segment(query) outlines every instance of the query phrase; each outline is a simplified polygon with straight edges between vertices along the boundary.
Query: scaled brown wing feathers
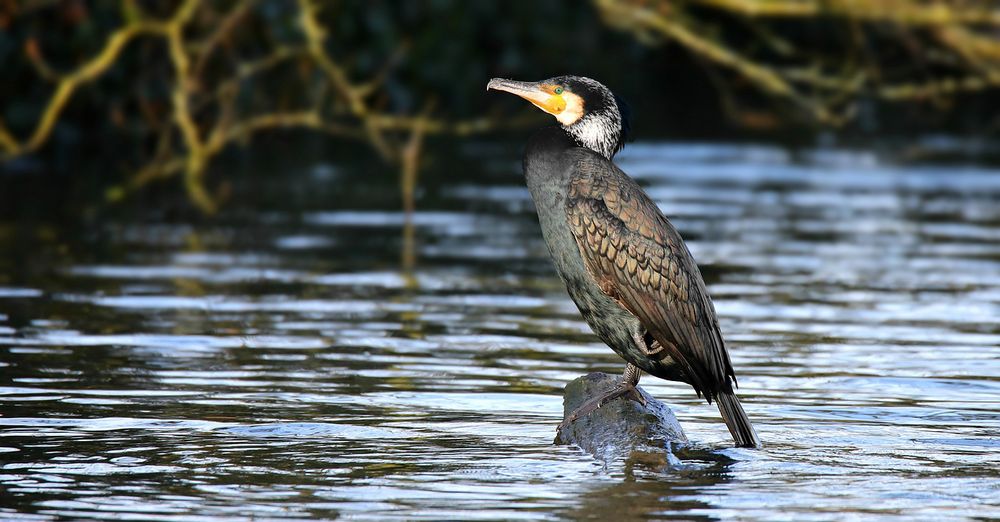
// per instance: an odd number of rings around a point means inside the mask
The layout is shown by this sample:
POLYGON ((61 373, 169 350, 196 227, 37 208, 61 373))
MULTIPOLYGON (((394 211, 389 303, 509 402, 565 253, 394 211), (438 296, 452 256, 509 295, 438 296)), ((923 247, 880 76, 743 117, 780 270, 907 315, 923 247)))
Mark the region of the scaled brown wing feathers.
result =
POLYGON ((680 366, 686 381, 711 401, 720 390, 732 391, 730 378, 735 378, 719 329, 716 315, 698 268, 679 234, 639 186, 608 160, 583 149, 576 149, 571 153, 577 155, 566 201, 567 217, 588 271, 597 279, 603 291, 636 317, 652 336, 680 366))

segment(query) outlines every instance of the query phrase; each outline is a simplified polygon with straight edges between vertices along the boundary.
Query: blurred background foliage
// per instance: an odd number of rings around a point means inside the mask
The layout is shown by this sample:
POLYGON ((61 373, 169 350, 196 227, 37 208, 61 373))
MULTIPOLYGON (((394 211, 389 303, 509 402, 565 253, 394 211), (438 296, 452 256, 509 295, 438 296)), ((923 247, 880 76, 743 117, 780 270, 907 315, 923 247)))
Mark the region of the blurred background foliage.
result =
POLYGON ((137 194, 183 194, 191 206, 212 214, 231 197, 229 185, 241 164, 263 156, 279 166, 312 158, 334 163, 374 161, 398 173, 404 207, 412 208, 417 177, 427 155, 463 155, 459 140, 510 138, 524 140, 525 129, 545 123, 545 116, 509 98, 488 96, 483 89, 490 76, 535 79, 570 73, 598 78, 632 103, 638 139, 765 140, 797 145, 815 144, 817 138, 914 152, 914 136, 948 135, 963 143, 992 144, 1000 126, 1000 9, 994 2, 910 0, 638 0, 472 2, 449 0, 404 2, 275 0, 86 2, 79 0, 0 0, 0 189, 0 206, 24 209, 24 196, 94 202, 134 201, 137 194))

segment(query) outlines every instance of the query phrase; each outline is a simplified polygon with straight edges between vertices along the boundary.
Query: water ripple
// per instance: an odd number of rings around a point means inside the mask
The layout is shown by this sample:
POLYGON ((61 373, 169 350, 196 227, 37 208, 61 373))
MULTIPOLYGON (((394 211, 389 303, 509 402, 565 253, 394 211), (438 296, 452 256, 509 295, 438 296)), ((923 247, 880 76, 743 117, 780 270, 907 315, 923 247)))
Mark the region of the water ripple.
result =
POLYGON ((677 449, 684 469, 668 473, 594 460, 574 447, 552 446, 564 383, 588 371, 620 372, 623 362, 594 338, 552 272, 515 162, 506 157, 482 167, 495 175, 495 184, 464 181, 430 191, 440 196, 414 215, 416 270, 398 270, 404 213, 380 210, 284 210, 210 226, 180 223, 116 223, 71 245, 78 255, 51 260, 13 249, 3 253, 37 269, 9 276, 0 287, 0 480, 5 488, 0 517, 27 520, 117 518, 134 520, 469 519, 683 518, 772 520, 997 518, 1000 514, 1000 412, 1000 172, 983 167, 897 165, 864 151, 814 150, 791 154, 775 147, 645 143, 630 146, 621 159, 684 234, 703 268, 739 378, 740 392, 766 446, 760 451, 734 449, 716 411, 682 385, 644 377, 642 387, 671 405, 693 443, 677 449))

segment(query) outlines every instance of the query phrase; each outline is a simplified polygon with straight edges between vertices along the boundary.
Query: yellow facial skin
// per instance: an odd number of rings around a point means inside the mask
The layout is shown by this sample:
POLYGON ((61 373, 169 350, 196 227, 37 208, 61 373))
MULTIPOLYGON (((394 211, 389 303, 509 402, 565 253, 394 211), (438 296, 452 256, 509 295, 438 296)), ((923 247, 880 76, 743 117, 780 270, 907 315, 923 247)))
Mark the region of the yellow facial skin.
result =
POLYGON ((554 116, 563 125, 571 125, 581 118, 584 110, 582 98, 558 85, 538 83, 521 82, 503 79, 492 79, 486 88, 508 92, 519 96, 527 100, 540 109, 554 116))
POLYGON ((566 101, 563 95, 565 92, 563 88, 557 86, 545 84, 541 84, 539 87, 542 92, 537 98, 533 97, 524 97, 535 105, 547 113, 557 116, 564 111, 567 105, 566 101))

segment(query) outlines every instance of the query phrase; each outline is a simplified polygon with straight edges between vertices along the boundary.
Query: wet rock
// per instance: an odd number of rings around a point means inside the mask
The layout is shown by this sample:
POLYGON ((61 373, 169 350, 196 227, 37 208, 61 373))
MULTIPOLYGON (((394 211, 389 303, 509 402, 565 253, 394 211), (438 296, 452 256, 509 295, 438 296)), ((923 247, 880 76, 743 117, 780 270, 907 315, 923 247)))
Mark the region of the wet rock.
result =
MULTIPOLYGON (((669 468, 677 461, 670 449, 673 443, 686 442, 687 438, 672 411, 663 403, 655 399, 639 387, 638 391, 646 401, 645 405, 633 399, 624 397, 616 399, 559 430, 555 443, 576 445, 606 463, 617 462, 651 468, 669 468)), ((567 385, 564 392, 564 419, 582 404, 609 391, 618 384, 621 376, 602 373, 592 373, 574 380, 567 385)))

